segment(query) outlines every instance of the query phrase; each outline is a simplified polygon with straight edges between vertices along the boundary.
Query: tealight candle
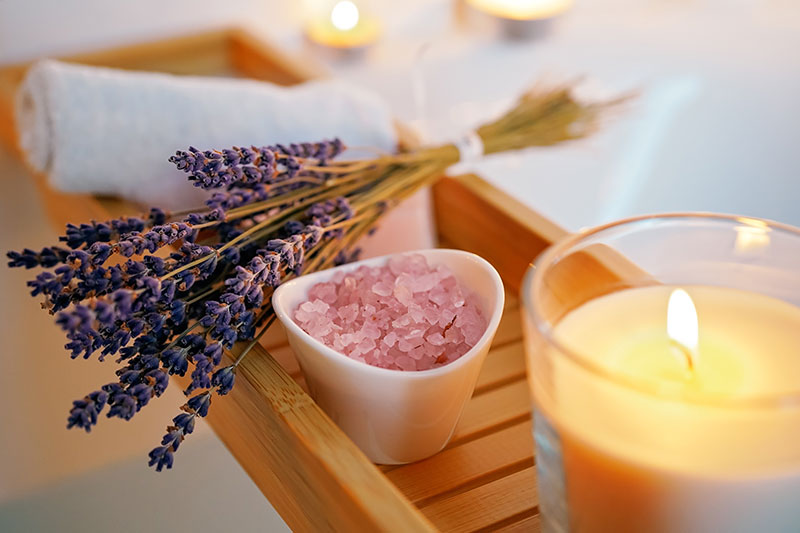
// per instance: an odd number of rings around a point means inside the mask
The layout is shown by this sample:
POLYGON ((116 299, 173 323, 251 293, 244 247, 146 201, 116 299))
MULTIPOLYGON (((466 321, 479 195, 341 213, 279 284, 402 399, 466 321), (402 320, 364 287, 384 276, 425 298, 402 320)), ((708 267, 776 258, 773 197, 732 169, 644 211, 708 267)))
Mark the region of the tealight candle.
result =
POLYGON ((478 11, 496 19, 500 24, 504 33, 512 37, 528 37, 536 34, 555 17, 566 11, 571 7, 573 0, 465 0, 468 5, 478 11))
POLYGON ((317 44, 335 49, 346 50, 361 49, 375 42, 380 34, 380 26, 377 20, 361 10, 353 0, 341 0, 333 3, 330 10, 312 18, 307 24, 306 33, 309 39, 317 44))
POLYGON ((527 279, 523 293, 527 309, 526 338, 535 417, 535 435, 544 531, 619 532, 779 532, 800 530, 800 306, 800 230, 761 221, 710 216, 669 216, 619 223, 570 238, 544 255, 527 279), (564 273, 576 265, 580 261, 578 301, 565 297, 564 273), (737 245, 743 227, 760 228, 760 245, 748 251, 737 245), (631 267, 612 276, 607 273, 627 261, 631 267))

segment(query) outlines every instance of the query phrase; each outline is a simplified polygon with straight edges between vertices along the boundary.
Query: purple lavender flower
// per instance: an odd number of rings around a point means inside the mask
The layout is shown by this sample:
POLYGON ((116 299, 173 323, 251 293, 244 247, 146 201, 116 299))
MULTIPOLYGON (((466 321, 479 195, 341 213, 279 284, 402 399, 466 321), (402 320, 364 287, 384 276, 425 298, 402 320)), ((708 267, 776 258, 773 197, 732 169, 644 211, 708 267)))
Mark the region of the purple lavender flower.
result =
POLYGON ((211 401, 211 391, 195 395, 187 401, 187 403, 182 408, 185 412, 196 414, 201 417, 206 417, 211 401))
POLYGON ((211 378, 211 382, 212 386, 216 387, 218 395, 225 395, 229 393, 234 386, 236 366, 234 365, 230 365, 216 371, 211 378))
POLYGON ((199 389, 207 389, 211 387, 210 373, 213 369, 213 363, 202 353, 198 353, 193 356, 195 367, 191 374, 191 381, 189 385, 183 393, 188 394, 199 389))
POLYGON ((300 174, 306 160, 317 166, 324 166, 328 160, 334 158, 343 151, 344 145, 338 138, 331 141, 323 141, 319 143, 307 143, 299 144, 244 148, 235 147, 220 151, 201 151, 193 147, 185 151, 178 150, 169 160, 177 167, 190 175, 189 179, 195 186, 208 189, 276 183, 290 179, 300 174))
POLYGON ((49 268, 53 267, 65 261, 70 251, 60 247, 44 247, 38 253, 30 249, 26 248, 21 252, 10 251, 6 253, 9 260, 8 266, 13 267, 24 267, 27 269, 38 267, 49 268))
POLYGON ((319 202, 306 209, 306 193, 286 194, 308 186, 310 192, 318 183, 338 174, 320 169, 345 148, 338 139, 322 142, 204 151, 191 147, 170 158, 199 187, 217 189, 202 208, 182 218, 154 207, 148 215, 68 226, 62 240, 68 246, 8 252, 9 266, 46 269, 29 282, 32 294, 41 296, 67 337, 66 347, 73 358, 116 355, 118 380, 72 403, 67 425, 91 430, 106 405, 106 416, 128 420, 167 389, 170 374, 192 375, 185 394, 192 394, 156 448, 150 452, 150 465, 159 470, 171 467, 180 442, 193 431, 196 418, 208 414, 212 390, 223 396, 234 387, 236 364, 220 367, 224 348, 231 348, 237 341, 254 339, 257 328, 269 319, 269 291, 291 272, 299 274, 308 258, 315 257, 319 243, 341 235, 342 228, 325 229, 329 225, 355 216, 346 198, 336 198, 319 202), (276 225, 251 235, 273 219, 276 225), (168 253, 155 253, 167 246, 173 247, 168 253), (126 259, 114 261, 116 253, 126 259), (247 231, 247 239, 236 239, 247 231), (269 202, 259 210, 259 202, 269 202))
POLYGON ((171 469, 174 462, 173 451, 170 447, 164 446, 160 446, 149 452, 149 459, 148 466, 156 466, 156 471, 161 472, 163 468, 171 469))
POLYGON ((70 412, 68 419, 67 428, 69 429, 75 426, 82 428, 88 433, 97 422, 98 416, 106 404, 108 396, 104 390, 96 391, 89 394, 81 400, 77 400, 73 402, 73 407, 70 412))
POLYGON ((283 154, 301 158, 310 158, 315 159, 319 162, 323 162, 336 157, 346 148, 340 139, 336 138, 330 141, 325 141, 314 143, 293 143, 287 146, 280 144, 276 145, 275 150, 283 154))

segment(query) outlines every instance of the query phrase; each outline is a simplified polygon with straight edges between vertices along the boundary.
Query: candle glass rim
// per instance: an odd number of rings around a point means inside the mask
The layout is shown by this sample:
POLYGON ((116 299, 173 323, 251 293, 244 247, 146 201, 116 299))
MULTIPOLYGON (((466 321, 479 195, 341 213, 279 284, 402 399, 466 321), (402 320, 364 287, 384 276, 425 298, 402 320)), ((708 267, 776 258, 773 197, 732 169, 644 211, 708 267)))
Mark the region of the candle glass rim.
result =
POLYGON ((763 218, 741 215, 700 212, 677 212, 633 216, 580 230, 565 237, 554 243, 537 256, 528 268, 524 276, 521 289, 524 311, 547 344, 585 371, 624 388, 659 398, 684 403, 688 401, 699 404, 724 408, 800 408, 800 386, 794 391, 732 398, 687 392, 676 394, 649 387, 626 375, 614 372, 560 343, 554 336, 554 324, 540 313, 538 305, 534 305, 542 289, 543 278, 548 266, 553 265, 565 255, 564 253, 581 242, 610 230, 643 222, 684 220, 701 220, 743 224, 766 229, 782 231, 793 235, 800 239, 800 228, 787 224, 763 218))

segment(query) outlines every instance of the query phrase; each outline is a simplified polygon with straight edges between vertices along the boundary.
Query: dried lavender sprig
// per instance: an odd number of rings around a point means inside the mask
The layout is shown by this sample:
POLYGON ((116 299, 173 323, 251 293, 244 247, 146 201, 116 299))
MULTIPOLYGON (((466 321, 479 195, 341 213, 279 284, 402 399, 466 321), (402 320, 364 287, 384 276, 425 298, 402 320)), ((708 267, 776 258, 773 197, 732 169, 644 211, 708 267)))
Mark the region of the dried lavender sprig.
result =
POLYGON ((299 174, 303 167, 304 158, 313 158, 312 164, 323 167, 328 160, 339 155, 344 148, 343 143, 338 139, 316 143, 291 144, 287 147, 283 145, 244 148, 236 147, 219 151, 213 150, 201 151, 191 146, 187 151, 178 151, 169 159, 179 169, 190 174, 189 178, 195 186, 206 189, 273 183, 292 179, 299 174))
MULTIPOLYGON (((75 402, 68 423, 76 427, 91 427, 105 404, 112 416, 130 417, 149 402, 158 389, 157 376, 192 372, 192 382, 186 392, 200 391, 187 402, 187 414, 166 437, 161 447, 151 452, 151 464, 159 469, 171 466, 178 443, 189 431, 190 421, 207 413, 212 390, 227 391, 235 384, 235 366, 218 367, 224 345, 252 336, 265 310, 266 286, 252 283, 261 265, 252 264, 260 249, 280 257, 284 277, 298 274, 303 267, 315 269, 352 256, 355 240, 367 231, 385 209, 418 188, 437 179, 445 167, 458 159, 458 150, 449 145, 366 161, 338 162, 312 157, 310 145, 276 145, 263 154, 252 148, 201 152, 193 148, 173 160, 203 186, 224 188, 205 207, 180 220, 194 231, 204 229, 197 246, 211 245, 201 253, 183 252, 162 261, 152 253, 152 246, 175 244, 181 231, 164 228, 165 236, 152 234, 145 239, 146 229, 167 224, 167 216, 158 216, 126 234, 111 224, 69 228, 68 242, 76 246, 76 255, 52 253, 50 257, 24 251, 8 259, 16 266, 60 260, 64 264, 37 277, 31 288, 47 296, 51 310, 73 305, 65 324, 78 348, 120 353, 120 381, 75 402), (307 252, 299 233, 308 225, 323 227, 320 238, 325 244, 307 252), (134 255, 141 251, 147 259, 130 259, 124 267, 104 265, 112 255, 121 251, 121 240, 134 255), (118 311, 114 305, 116 297, 129 299, 131 310, 118 311), (344 196, 348 201, 327 212, 335 196, 344 196), (208 314, 215 317, 206 327, 200 323, 208 314), (205 306, 211 299, 219 305, 205 306)), ((585 125, 597 116, 598 106, 582 106, 563 93, 554 92, 538 97, 525 97, 513 111, 479 131, 488 153, 521 146, 550 144, 586 134, 587 128, 572 130, 572 124, 585 125)))

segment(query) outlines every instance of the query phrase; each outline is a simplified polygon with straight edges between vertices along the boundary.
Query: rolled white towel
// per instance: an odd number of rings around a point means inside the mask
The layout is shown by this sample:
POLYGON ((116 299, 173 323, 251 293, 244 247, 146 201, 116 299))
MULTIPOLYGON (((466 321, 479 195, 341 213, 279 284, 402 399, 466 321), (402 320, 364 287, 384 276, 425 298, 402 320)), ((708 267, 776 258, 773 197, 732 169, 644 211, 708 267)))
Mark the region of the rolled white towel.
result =
POLYGON ((16 110, 20 144, 31 166, 47 175, 52 186, 62 191, 117 195, 145 204, 176 208, 196 206, 203 197, 203 192, 190 186, 184 173, 176 170, 167 158, 175 151, 192 145, 202 149, 312 141, 338 137, 350 146, 368 146, 390 151, 396 146, 396 135, 390 111, 381 99, 364 89, 339 81, 316 81, 289 88, 256 81, 177 76, 157 73, 130 72, 44 60, 37 63, 28 73, 17 95, 16 110))

